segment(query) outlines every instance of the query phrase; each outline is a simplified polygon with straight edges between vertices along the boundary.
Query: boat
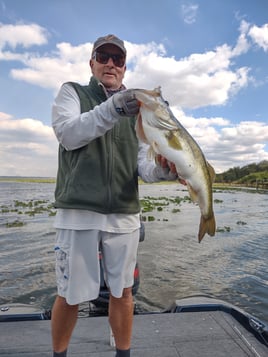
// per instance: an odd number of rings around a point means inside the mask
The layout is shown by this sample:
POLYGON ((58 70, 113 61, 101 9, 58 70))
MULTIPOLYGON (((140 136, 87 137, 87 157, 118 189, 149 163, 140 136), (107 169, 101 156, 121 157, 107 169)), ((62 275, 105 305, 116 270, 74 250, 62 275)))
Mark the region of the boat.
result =
MULTIPOLYGON (((268 325, 237 307, 221 300, 205 296, 193 296, 177 300, 165 310, 139 313, 135 313, 134 318, 131 356, 136 357, 140 356, 147 357, 220 357, 224 356, 243 357, 268 357, 268 325)), ((43 310, 30 305, 11 304, 10 306, 0 306, 0 357, 16 357, 20 356, 31 357, 37 356, 42 357, 51 356, 50 311, 43 310)), ((93 314, 89 304, 88 316, 83 309, 83 315, 79 317, 68 351, 68 356, 91 357, 103 357, 114 356, 114 347, 111 341, 107 316, 93 314)))
MULTIPOLYGON (((161 311, 142 312, 135 305, 131 357, 250 357, 268 357, 268 325, 264 322, 247 313, 236 306, 210 296, 192 296, 175 300, 172 305, 161 311)), ((37 306, 13 303, 0 306, 0 357, 7 357, 47 357, 51 356, 51 343, 50 328, 51 310, 45 310, 37 306)), ((81 305, 78 321, 74 331, 68 351, 68 356, 89 357, 103 357, 114 356, 114 340, 107 320, 109 297, 109 292, 104 280, 100 253, 101 284, 99 297, 95 300, 81 305)), ((133 295, 136 295, 140 285, 139 267, 138 262, 134 274, 133 295)), ((142 224, 140 233, 140 241, 144 241, 144 225, 142 224)))

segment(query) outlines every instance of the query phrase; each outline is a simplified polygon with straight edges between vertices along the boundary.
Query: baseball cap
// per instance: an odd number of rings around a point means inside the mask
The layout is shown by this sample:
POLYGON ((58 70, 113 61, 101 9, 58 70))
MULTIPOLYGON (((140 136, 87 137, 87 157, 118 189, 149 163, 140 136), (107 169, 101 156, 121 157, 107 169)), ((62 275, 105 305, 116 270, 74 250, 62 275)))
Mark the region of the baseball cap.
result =
POLYGON ((93 45, 92 54, 100 47, 106 44, 111 44, 116 46, 121 49, 121 50, 126 56, 126 49, 123 41, 114 35, 112 34, 107 35, 102 37, 100 37, 95 41, 93 45))

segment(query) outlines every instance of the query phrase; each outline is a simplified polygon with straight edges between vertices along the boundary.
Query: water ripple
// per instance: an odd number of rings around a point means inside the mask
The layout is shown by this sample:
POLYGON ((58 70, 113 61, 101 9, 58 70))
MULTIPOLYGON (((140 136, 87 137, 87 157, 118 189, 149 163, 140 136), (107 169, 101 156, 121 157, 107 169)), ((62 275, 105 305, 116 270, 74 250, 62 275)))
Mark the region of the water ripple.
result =
MULTIPOLYGON (((136 300, 141 310, 165 309, 177 299, 196 294, 205 294, 219 298, 239 306, 255 316, 268 321, 268 266, 267 262, 268 250, 268 222, 267 218, 268 206, 268 195, 263 195, 239 191, 222 192, 213 194, 217 202, 214 206, 218 231, 215 237, 205 236, 201 244, 198 243, 197 234, 199 224, 200 214, 198 206, 188 202, 181 202, 178 213, 172 213, 172 205, 167 206, 161 211, 149 212, 156 220, 152 222, 145 222, 146 238, 139 248, 139 260, 141 279, 140 288, 136 300)), ((9 212, 0 216, 1 235, 0 268, 0 304, 15 302, 38 304, 50 309, 56 293, 56 287, 54 271, 54 255, 53 251, 55 232, 52 226, 53 218, 44 214, 29 218, 25 216, 26 224, 21 227, 6 228, 6 222, 19 218, 18 214, 9 212)), ((52 203, 54 184, 14 183, 0 183, 0 205, 10 205, 15 199, 23 201, 50 198, 52 203)), ((141 185, 140 190, 141 196, 162 197, 185 197, 188 193, 176 185, 141 185)))

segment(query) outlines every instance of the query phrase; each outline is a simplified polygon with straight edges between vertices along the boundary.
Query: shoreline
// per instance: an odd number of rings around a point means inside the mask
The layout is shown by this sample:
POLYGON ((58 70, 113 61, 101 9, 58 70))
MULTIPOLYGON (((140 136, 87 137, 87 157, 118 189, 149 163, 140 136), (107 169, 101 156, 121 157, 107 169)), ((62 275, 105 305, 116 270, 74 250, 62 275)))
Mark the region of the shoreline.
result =
MULTIPOLYGON (((10 176, 0 176, 0 182, 8 182, 31 183, 48 183, 55 184, 56 182, 56 178, 52 177, 30 177, 10 176)), ((252 192, 264 193, 268 193, 268 189, 262 188, 258 188, 257 189, 255 185, 245 185, 234 183, 220 183, 218 182, 213 184, 213 189, 216 190, 235 190, 239 191, 244 190, 248 190, 252 192)), ((139 180, 139 185, 169 185, 178 184, 178 182, 176 181, 164 181, 152 183, 146 183, 140 179, 139 180)))
POLYGON ((0 176, 0 182, 11 182, 30 183, 56 183, 56 178, 50 177, 29 177, 11 176, 0 176))

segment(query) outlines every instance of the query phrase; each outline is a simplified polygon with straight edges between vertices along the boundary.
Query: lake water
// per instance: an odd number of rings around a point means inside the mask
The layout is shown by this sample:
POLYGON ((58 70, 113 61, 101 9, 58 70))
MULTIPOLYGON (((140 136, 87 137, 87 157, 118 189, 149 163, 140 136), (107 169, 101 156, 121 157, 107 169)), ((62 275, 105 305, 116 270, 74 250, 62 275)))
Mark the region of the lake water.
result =
MULTIPOLYGON (((172 198, 189 196, 183 185, 171 184, 145 184, 140 186, 140 196, 154 198, 160 204, 160 208, 144 214, 147 218, 145 224, 146 234, 145 241, 140 243, 138 256, 141 278, 140 288, 136 297, 137 304, 141 310, 157 310, 169 307, 174 300, 193 295, 209 295, 229 302, 243 309, 264 321, 268 321, 268 194, 254 191, 227 190, 214 192, 214 208, 217 224, 217 232, 215 237, 205 236, 202 242, 198 243, 197 234, 200 216, 199 207, 184 199, 179 205, 172 204, 172 198), (148 216, 153 217, 154 221, 148 221, 148 216)), ((49 216, 50 205, 53 201, 54 184, 36 183, 0 182, 0 304, 15 303, 35 304, 45 308, 50 308, 54 300, 56 292, 54 269, 54 245, 55 231, 53 227, 53 216, 49 216)))

